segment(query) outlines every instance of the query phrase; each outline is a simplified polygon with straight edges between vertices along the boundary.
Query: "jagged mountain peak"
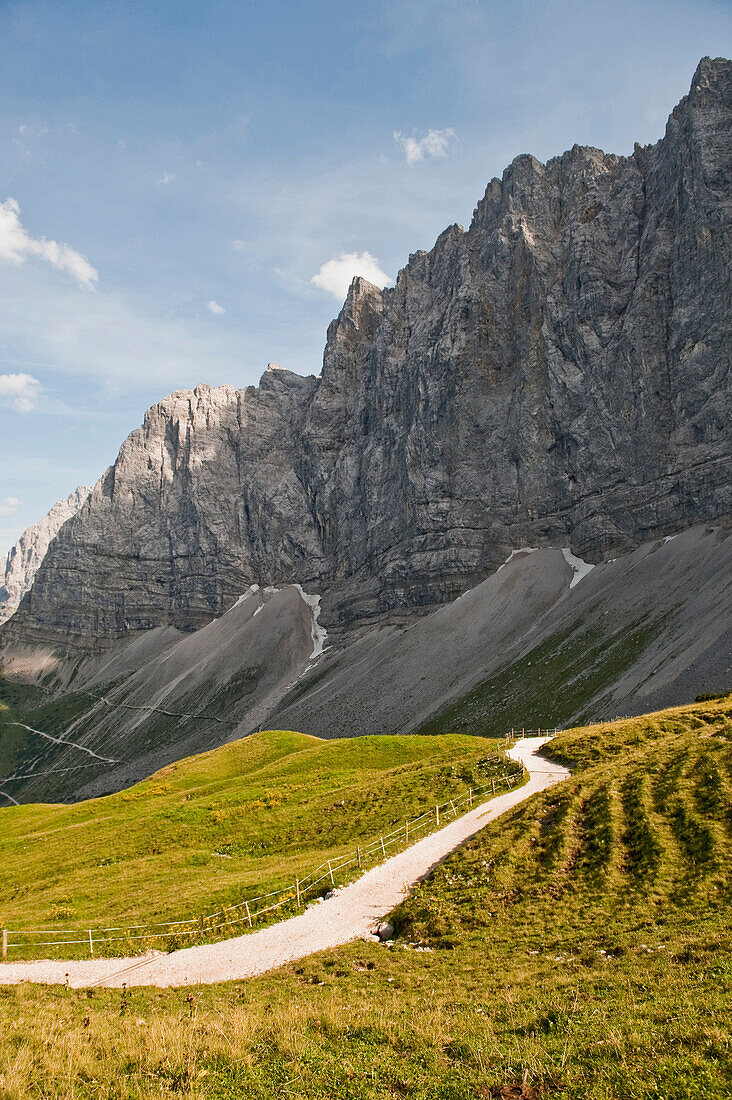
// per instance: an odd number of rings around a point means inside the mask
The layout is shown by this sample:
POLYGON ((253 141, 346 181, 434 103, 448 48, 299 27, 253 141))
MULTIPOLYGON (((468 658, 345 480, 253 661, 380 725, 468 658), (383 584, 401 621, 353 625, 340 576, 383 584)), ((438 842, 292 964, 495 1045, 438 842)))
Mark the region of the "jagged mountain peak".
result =
POLYGON ((201 386, 171 394, 153 406, 79 512, 60 529, 19 609, 0 634, 0 662, 7 675, 40 683, 75 714, 63 743, 43 740, 31 721, 12 730, 15 759, 31 773, 10 776, 12 798, 96 795, 131 782, 169 761, 261 727, 304 730, 323 736, 460 727, 502 733, 514 723, 568 722, 674 702, 723 687, 730 661, 728 636, 730 392, 729 287, 732 104, 728 62, 703 62, 661 140, 626 157, 579 145, 544 164, 525 154, 489 185, 468 230, 449 225, 429 251, 414 252, 390 289, 356 278, 328 331, 321 375, 304 377, 270 364, 256 387, 201 386), (77 770, 81 745, 98 752, 96 771, 77 770), (328 646, 316 645, 315 620, 327 630, 328 646))
POLYGON ((381 290, 360 277, 353 281, 340 314, 329 326, 321 377, 303 377, 284 370, 265 370, 258 387, 203 386, 173 394, 154 407, 124 445, 113 469, 94 490, 90 507, 64 528, 21 611, 5 631, 7 640, 43 637, 94 648, 158 624, 194 629, 216 616, 248 585, 298 582, 323 595, 323 619, 344 625, 376 614, 442 603, 484 578, 514 549, 528 545, 568 546, 590 562, 631 549, 640 541, 729 514, 727 389, 730 365, 728 297, 732 109, 729 61, 702 60, 690 93, 673 112, 664 138, 626 158, 579 145, 544 165, 527 153, 489 184, 468 231, 450 225, 429 251, 412 254, 393 287, 381 290))

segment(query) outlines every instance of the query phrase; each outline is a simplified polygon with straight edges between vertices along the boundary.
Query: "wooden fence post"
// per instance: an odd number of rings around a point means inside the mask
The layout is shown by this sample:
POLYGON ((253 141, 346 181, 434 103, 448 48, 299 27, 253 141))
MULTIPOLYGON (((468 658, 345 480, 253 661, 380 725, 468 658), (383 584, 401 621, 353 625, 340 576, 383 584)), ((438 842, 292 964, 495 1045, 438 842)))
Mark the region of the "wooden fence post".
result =
POLYGON ((359 869, 360 869, 362 865, 361 856, 361 851, 360 846, 357 846, 357 860, 359 869))
POLYGON ((382 850, 382 853, 385 859, 386 852, 385 854, 385 848, 384 839, 382 835, 380 838, 382 850))
POLYGON ((407 819, 405 823, 405 843, 408 843, 409 839, 409 820, 407 819))
POLYGON ((495 779, 492 779, 491 781, 492 793, 494 796, 495 794, 495 779))
POLYGON ((331 860, 328 860, 328 869, 331 881, 331 884, 334 885, 334 879, 333 872, 331 864, 331 860))
POLYGON ((468 798, 469 800, 469 806, 472 807, 473 802, 472 787, 469 790, 468 798))
POLYGON ((439 819, 439 805, 435 805, 436 819, 436 826, 439 827, 440 820, 439 819))
POLYGON ((250 929, 252 926, 252 919, 247 900, 245 903, 246 913, 250 929))
POLYGON ((89 946, 90 950, 90 954, 93 955, 93 946, 92 931, 90 928, 88 931, 89 946))
POLYGON ((299 909, 301 907, 300 888, 299 881, 296 877, 296 883, 295 881, 296 889, 297 905, 299 909))
POLYGON ((2 957, 7 959, 8 943, 8 930, 3 928, 2 933, 2 957))

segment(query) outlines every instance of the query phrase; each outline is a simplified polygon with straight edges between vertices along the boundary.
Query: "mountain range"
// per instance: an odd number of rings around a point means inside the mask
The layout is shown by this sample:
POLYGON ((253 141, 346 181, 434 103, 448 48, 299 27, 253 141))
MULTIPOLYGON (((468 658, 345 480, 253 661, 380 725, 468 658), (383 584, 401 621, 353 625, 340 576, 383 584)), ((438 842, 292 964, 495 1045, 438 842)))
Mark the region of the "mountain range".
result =
POLYGON ((19 606, 0 630, 0 657, 8 706, 0 750, 0 787, 13 800, 79 798, 124 787, 169 761, 268 725, 325 736, 414 731, 504 732, 506 726, 562 724, 665 706, 729 686, 731 260, 732 256, 732 63, 704 58, 660 141, 622 157, 579 145, 545 164, 525 154, 489 183, 467 230, 453 224, 428 252, 416 252, 388 290, 357 277, 328 332, 321 375, 305 378, 271 363, 257 387, 201 386, 166 396, 122 445, 119 456, 45 547, 19 606))

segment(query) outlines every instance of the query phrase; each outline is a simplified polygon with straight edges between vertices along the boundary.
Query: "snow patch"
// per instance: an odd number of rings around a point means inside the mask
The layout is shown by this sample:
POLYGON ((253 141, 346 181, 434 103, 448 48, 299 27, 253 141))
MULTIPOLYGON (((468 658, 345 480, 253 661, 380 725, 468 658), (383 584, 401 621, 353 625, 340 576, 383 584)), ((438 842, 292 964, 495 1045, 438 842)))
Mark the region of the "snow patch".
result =
POLYGON ((574 587, 594 568, 594 565, 586 562, 573 554, 569 548, 562 548, 562 554, 567 564, 572 568, 574 575, 570 583, 570 589, 574 587))
POLYGON ((324 650, 324 646, 327 636, 327 631, 320 625, 318 621, 321 609, 320 604, 322 598, 318 595, 312 595, 305 592, 300 584, 293 584, 293 587, 297 590, 305 604, 310 608, 312 616, 311 629, 311 634, 313 642, 313 650, 310 657, 310 662, 314 661, 321 656, 324 650))
POLYGON ((668 536, 664 537, 663 542, 664 545, 675 539, 678 536, 674 535, 672 536, 668 536))
POLYGON ((505 561, 496 571, 497 572, 501 571, 515 556, 522 555, 527 555, 538 551, 539 547, 527 547, 513 550, 505 561))
POLYGON ((260 586, 257 584, 252 584, 248 590, 240 596, 232 606, 226 613, 233 610, 249 598, 254 595, 260 590, 260 586))
MULTIPOLYGON (((320 606, 321 596, 306 593, 300 584, 293 584, 304 603, 309 607, 312 616, 311 627, 311 633, 313 649, 308 661, 312 662, 322 655, 327 635, 325 628, 319 624, 320 606)), ((248 590, 239 597, 229 610, 233 610, 251 597, 259 593, 265 600, 283 590, 275 586, 265 586, 262 590, 258 584, 252 584, 248 590)), ((264 602, 254 612, 254 617, 264 608, 264 602)))

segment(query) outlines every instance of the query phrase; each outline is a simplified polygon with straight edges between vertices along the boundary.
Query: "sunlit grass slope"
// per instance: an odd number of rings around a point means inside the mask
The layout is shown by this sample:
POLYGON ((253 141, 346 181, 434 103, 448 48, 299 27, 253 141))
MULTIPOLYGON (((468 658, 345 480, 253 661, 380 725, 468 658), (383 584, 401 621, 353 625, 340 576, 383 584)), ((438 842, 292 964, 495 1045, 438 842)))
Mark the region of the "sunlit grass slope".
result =
MULTIPOLYGON (((378 736, 326 741, 292 732, 269 730, 171 765, 126 791, 73 805, 29 805, 4 809, 0 816, 0 926, 20 929, 104 926, 192 918, 286 884, 317 866, 436 803, 454 797, 506 767, 496 757, 495 742, 467 737, 378 736)), ((130 950, 123 942, 112 950, 130 950)))
POLYGON ((563 733, 551 749, 576 769, 568 783, 534 797, 494 823, 437 869, 395 915, 401 936, 393 948, 361 943, 323 954, 253 981, 189 990, 80 991, 27 988, 0 991, 0 1073, 7 1096, 50 1100, 149 1097, 173 1093, 224 1100, 290 1097, 311 1100, 470 1100, 521 1095, 596 1100, 707 1100, 732 1096, 732 922, 729 915, 731 854, 732 698, 563 733))
POLYGON ((570 779, 516 809, 502 824, 484 831, 439 869, 399 911, 400 928, 434 945, 451 946, 495 928, 497 919, 511 918, 514 943, 539 948, 548 943, 563 950, 582 951, 586 936, 599 930, 606 948, 612 951, 612 939, 642 917, 657 920, 675 911, 693 921, 697 915, 724 910, 729 898, 732 855, 732 696, 637 718, 562 732, 547 746, 546 753, 574 769, 570 779))

